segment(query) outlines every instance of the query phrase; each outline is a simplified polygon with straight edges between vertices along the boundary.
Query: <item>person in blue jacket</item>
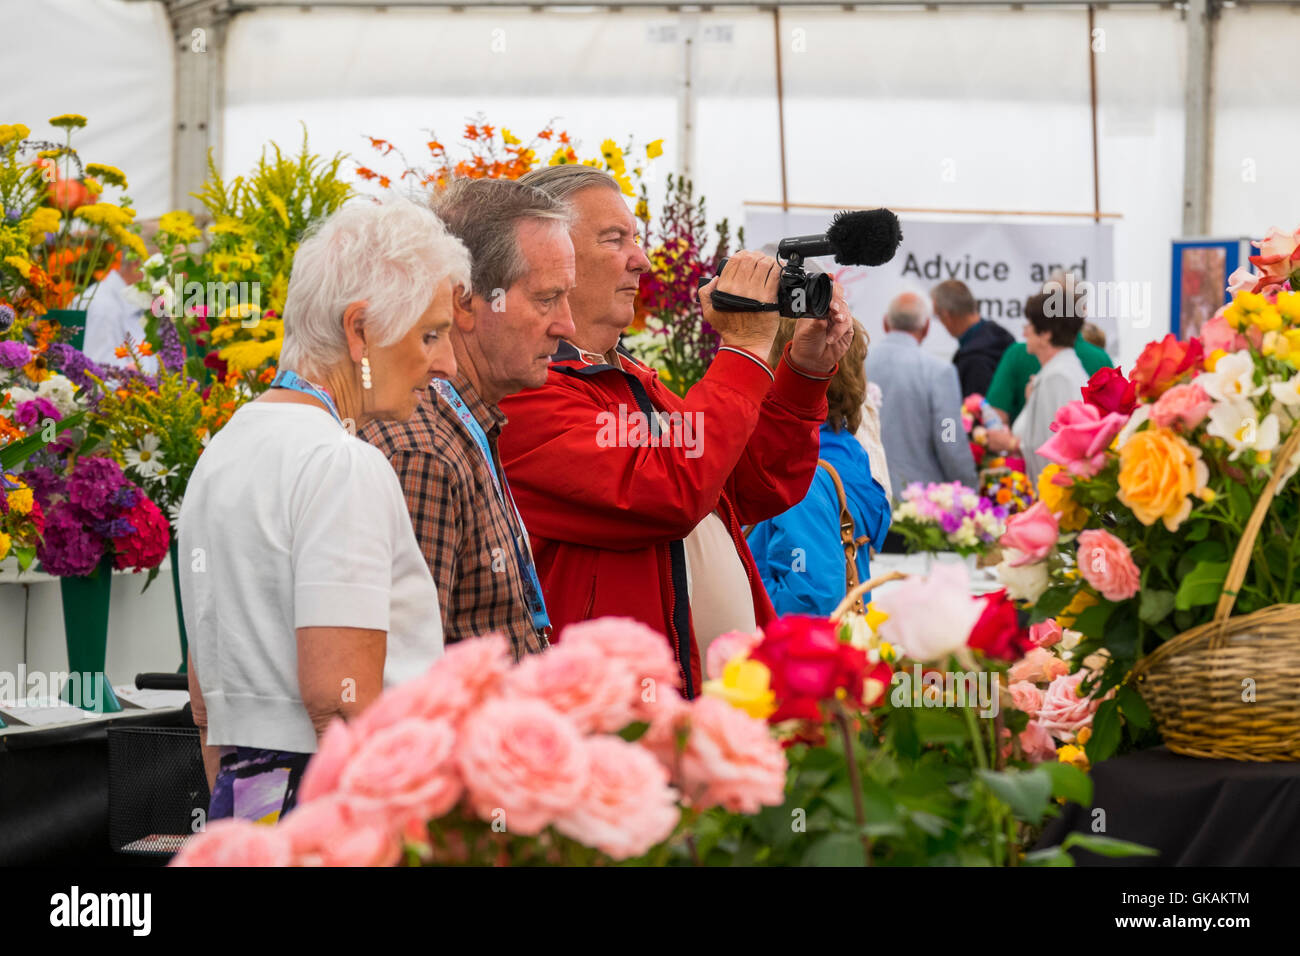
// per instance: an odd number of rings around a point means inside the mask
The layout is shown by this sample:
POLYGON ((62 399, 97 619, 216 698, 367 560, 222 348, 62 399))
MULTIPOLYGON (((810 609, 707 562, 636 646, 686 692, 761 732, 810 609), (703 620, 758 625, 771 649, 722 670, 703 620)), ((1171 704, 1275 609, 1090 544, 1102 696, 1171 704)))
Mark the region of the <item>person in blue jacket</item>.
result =
MULTIPOLYGON (((805 498, 785 512, 755 525, 747 539, 776 613, 828 616, 843 599, 846 592, 845 554, 840 535, 840 504, 833 477, 820 464, 805 498)), ((828 420, 820 429, 820 458, 831 465, 839 475, 854 522, 857 573, 860 583, 870 579, 870 546, 880 547, 891 524, 890 502, 882 486, 872 475, 867 453, 856 438, 866 392, 865 361, 869 336, 863 327, 855 322, 856 335, 827 390, 828 420)), ((771 353, 777 357, 793 334, 794 320, 784 319, 771 353)))

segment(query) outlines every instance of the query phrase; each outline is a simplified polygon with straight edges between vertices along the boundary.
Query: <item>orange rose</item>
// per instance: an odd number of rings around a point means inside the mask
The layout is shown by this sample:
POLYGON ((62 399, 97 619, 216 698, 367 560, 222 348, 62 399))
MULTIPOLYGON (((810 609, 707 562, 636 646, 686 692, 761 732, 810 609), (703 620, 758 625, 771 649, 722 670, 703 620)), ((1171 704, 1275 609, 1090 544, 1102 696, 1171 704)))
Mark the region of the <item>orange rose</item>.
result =
POLYGON ((1189 371, 1199 371, 1203 358, 1203 348, 1200 340, 1195 338, 1187 342, 1179 342, 1171 332, 1161 340, 1148 343, 1138 358, 1130 378, 1139 397, 1150 400, 1157 398, 1189 371))
POLYGON ((1192 496, 1201 497, 1205 494, 1209 470, 1201 458, 1201 451, 1192 447, 1178 435, 1166 428, 1150 428, 1134 434, 1120 449, 1119 491, 1117 497, 1146 526, 1162 519, 1168 531, 1176 531, 1189 514, 1192 506, 1192 496))

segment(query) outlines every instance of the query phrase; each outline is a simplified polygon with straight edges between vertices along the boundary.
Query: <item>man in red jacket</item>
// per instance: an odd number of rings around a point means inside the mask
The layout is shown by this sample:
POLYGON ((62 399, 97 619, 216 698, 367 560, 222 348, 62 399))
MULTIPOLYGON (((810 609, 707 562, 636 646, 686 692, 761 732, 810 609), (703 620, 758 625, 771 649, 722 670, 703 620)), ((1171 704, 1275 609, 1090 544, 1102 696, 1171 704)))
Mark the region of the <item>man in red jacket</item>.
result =
POLYGON ((663 386, 655 373, 618 345, 620 335, 631 323, 640 279, 651 265, 637 242, 636 223, 613 177, 589 167, 557 165, 530 173, 521 180, 571 204, 575 217, 570 233, 575 250, 576 286, 568 296, 576 333, 551 359, 546 385, 505 398, 500 405, 509 420, 499 439, 503 465, 530 532, 547 606, 556 632, 568 623, 608 615, 632 617, 664 633, 675 651, 685 697, 698 696, 701 683, 701 646, 728 630, 753 630, 775 617, 741 528, 784 511, 805 496, 817 466, 819 429, 826 416, 826 387, 853 336, 852 318, 838 289, 829 318, 804 320, 775 371, 765 361, 779 322, 778 311, 735 313, 713 311, 708 294, 714 290, 775 304, 780 270, 776 259, 743 251, 700 294, 705 317, 722 336, 722 346, 703 379, 682 399, 663 386))

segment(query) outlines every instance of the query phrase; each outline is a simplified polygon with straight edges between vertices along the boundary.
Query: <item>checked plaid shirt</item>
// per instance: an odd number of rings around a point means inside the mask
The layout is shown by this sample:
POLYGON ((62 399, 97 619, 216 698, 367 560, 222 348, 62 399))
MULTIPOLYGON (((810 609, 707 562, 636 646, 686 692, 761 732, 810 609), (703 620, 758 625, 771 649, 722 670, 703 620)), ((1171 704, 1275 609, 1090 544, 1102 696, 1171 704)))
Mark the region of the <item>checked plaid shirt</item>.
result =
MULTIPOLYGON (((500 630, 509 638, 517 661, 525 654, 541 652, 547 645, 535 630, 526 600, 524 581, 512 540, 522 531, 512 511, 502 501, 478 444, 445 401, 431 388, 425 391, 412 418, 406 422, 371 422, 360 431, 359 435, 385 453, 400 481, 417 538, 438 590, 446 644, 500 630)), ((458 374, 449 380, 487 436, 499 475, 503 473, 497 448, 500 431, 507 420, 499 408, 487 405, 467 379, 458 374)))

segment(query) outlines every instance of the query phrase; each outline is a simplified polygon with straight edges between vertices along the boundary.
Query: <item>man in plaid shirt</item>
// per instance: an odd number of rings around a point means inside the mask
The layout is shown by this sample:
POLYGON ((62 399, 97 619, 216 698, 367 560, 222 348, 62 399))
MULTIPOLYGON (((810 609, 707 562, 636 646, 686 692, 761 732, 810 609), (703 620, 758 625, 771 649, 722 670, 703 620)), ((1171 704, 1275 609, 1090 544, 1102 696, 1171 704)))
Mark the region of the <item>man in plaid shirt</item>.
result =
POLYGON ((549 359, 561 340, 575 332, 567 297, 576 280, 567 206, 534 188, 510 181, 484 179, 455 181, 434 201, 434 210, 472 255, 472 291, 458 290, 451 336, 457 374, 425 391, 415 414, 407 423, 374 422, 359 433, 386 454, 401 482, 417 538, 438 589, 446 644, 498 630, 509 637, 516 659, 548 647, 546 631, 529 603, 531 555, 526 531, 511 500, 496 445, 506 418, 497 405, 504 396, 546 383, 549 359), (484 454, 484 443, 491 452, 491 465, 484 454))

